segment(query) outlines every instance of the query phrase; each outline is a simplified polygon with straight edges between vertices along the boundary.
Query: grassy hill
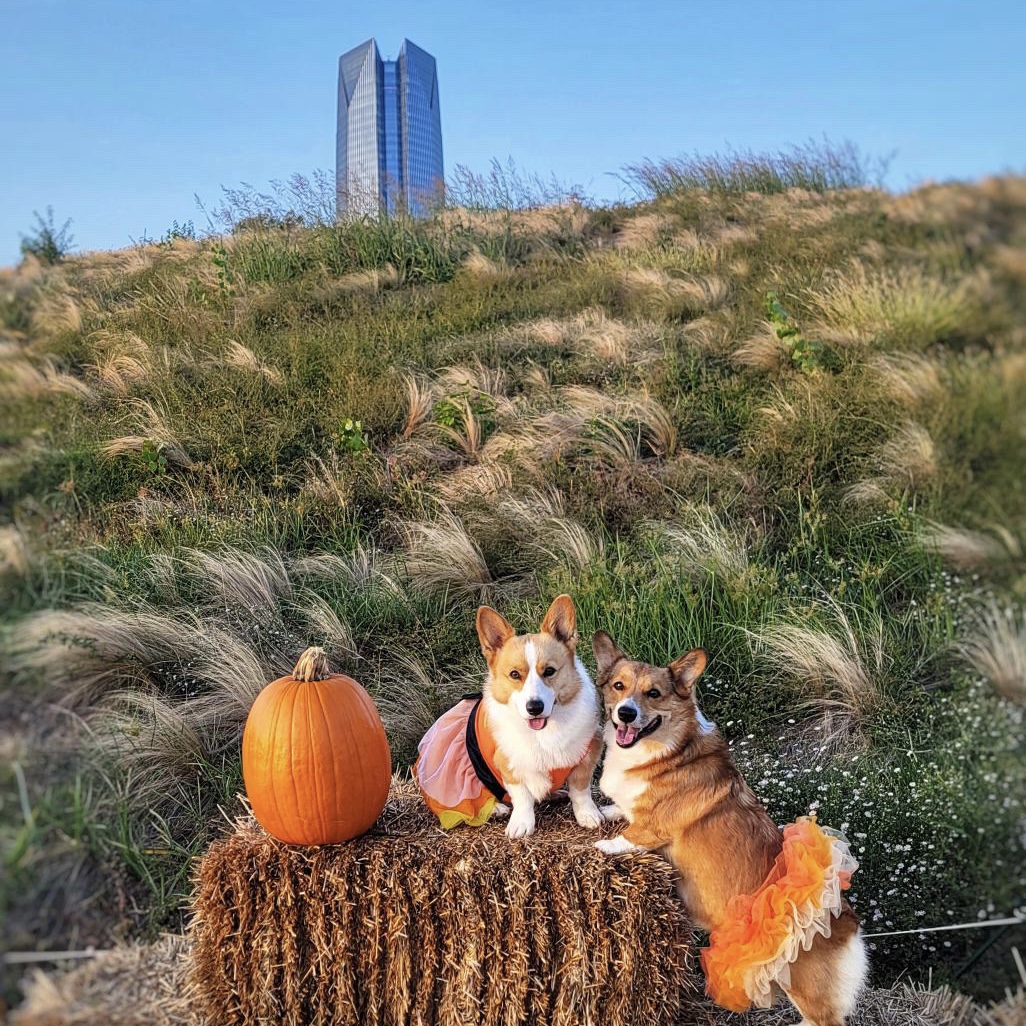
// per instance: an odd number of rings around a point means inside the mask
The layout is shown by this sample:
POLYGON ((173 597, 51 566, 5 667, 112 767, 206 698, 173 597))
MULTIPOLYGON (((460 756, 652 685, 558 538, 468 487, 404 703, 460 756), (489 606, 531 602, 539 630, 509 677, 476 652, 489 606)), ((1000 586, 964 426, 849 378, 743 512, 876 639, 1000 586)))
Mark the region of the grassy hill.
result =
MULTIPOLYGON (((1026 699, 1026 401, 1026 179, 1004 178, 890 194, 811 174, 800 189, 778 173, 696 174, 693 165, 638 168, 648 201, 598 210, 571 201, 538 209, 450 209, 425 222, 327 224, 236 205, 234 231, 196 241, 173 230, 161 242, 42 264, 32 258, 0 275, 0 586, 4 647, 0 766, 1 912, 13 947, 66 946, 178 925, 189 889, 190 861, 238 810, 240 729, 254 695, 313 642, 372 691, 387 723, 398 767, 407 767, 423 729, 483 673, 472 618, 479 602, 493 603, 526 628, 560 590, 575 595, 583 639, 603 627, 636 657, 663 662, 700 643, 712 656, 700 697, 773 817, 782 823, 817 806, 822 822, 845 829, 863 863, 852 892, 869 933, 1006 915, 1026 899, 1022 706, 1026 699)), ((1009 946, 1026 942, 1019 928, 974 963, 986 930, 874 940, 875 981, 907 977, 991 995, 1014 977, 1009 946)))

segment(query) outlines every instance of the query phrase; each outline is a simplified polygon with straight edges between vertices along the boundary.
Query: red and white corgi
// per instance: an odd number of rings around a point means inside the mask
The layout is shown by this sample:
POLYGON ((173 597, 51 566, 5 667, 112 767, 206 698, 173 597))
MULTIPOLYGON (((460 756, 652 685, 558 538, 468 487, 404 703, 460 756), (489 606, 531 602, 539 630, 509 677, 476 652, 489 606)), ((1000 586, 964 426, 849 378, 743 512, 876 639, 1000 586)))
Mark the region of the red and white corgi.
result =
POLYGON ((535 831, 535 804, 566 785, 578 824, 595 829, 604 821, 591 793, 591 782, 601 749, 600 709, 597 690, 576 653, 576 614, 571 597, 563 594, 553 601, 536 634, 517 635, 510 622, 486 605, 477 611, 477 630, 488 670, 482 696, 469 696, 435 722, 422 739, 414 771, 424 797, 444 827, 484 824, 491 815, 510 815, 506 831, 510 838, 524 838, 535 831))
MULTIPOLYGON (((780 833, 734 765, 725 741, 697 708, 692 688, 707 664, 704 650, 694 649, 663 668, 631 660, 605 632, 598 632, 592 640, 606 712, 606 748, 600 786, 629 824, 620 836, 595 843, 609 855, 642 849, 659 852, 678 870, 680 894, 696 924, 710 932, 710 946, 702 952, 709 995, 725 1007, 742 1012, 753 1002, 766 1008, 782 990, 803 1015, 806 1026, 841 1026, 866 978, 867 958, 858 919, 842 895, 856 866, 844 838, 804 817, 780 833)), ((602 810, 611 819, 618 814, 609 808, 602 810)))

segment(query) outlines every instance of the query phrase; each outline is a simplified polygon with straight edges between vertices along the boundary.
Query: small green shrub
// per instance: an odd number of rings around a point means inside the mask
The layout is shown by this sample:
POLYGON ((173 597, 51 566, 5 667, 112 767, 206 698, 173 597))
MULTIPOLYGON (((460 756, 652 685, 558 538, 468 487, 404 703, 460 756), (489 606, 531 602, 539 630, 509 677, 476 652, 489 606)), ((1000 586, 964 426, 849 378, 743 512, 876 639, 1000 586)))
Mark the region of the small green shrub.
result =
POLYGON ((70 232, 72 222, 69 218, 58 228, 54 221, 53 206, 47 206, 45 220, 37 211, 33 212, 36 219, 36 226, 33 232, 21 236, 21 251, 23 256, 32 255, 47 265, 53 265, 62 261, 73 249, 74 239, 70 232))

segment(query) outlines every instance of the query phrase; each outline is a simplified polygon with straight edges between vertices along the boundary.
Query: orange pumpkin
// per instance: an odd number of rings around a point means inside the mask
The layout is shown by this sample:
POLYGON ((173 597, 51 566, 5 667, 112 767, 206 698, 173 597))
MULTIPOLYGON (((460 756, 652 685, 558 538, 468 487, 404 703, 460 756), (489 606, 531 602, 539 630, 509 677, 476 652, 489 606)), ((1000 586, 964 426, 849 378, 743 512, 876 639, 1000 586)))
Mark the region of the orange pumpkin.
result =
POLYGON ((242 768, 248 798, 255 817, 268 833, 286 843, 312 845, 343 842, 364 833, 377 819, 385 805, 391 777, 391 756, 383 725, 369 693, 348 676, 330 673, 323 649, 310 647, 302 654, 292 674, 268 684, 257 697, 247 719, 242 742, 242 768))

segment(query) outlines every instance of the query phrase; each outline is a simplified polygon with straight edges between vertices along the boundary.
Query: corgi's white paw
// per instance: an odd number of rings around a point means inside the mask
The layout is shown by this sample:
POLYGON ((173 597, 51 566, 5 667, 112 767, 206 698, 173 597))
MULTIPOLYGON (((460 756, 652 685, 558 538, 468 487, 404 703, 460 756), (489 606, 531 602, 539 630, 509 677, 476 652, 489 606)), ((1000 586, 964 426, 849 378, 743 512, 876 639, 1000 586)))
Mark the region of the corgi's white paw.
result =
POLYGON ((611 804, 603 807, 599 810, 603 818, 607 822, 612 822, 621 820, 625 818, 623 811, 615 804, 611 804))
POLYGON ((535 816, 533 807, 525 810, 514 807, 511 813, 506 829, 507 836, 512 839, 528 837, 535 832, 535 816))
POLYGON ((594 842, 595 846, 604 853, 608 855, 612 855, 625 853, 633 850, 637 847, 622 835, 618 837, 609 839, 605 839, 594 842))
POLYGON ((510 806, 504 803, 496 803, 492 811, 492 816, 496 818, 503 819, 507 818, 510 814, 511 810, 510 806))
POLYGON ((603 822, 603 816, 593 799, 589 797, 573 804, 573 811, 578 824, 588 829, 597 829, 603 822))

